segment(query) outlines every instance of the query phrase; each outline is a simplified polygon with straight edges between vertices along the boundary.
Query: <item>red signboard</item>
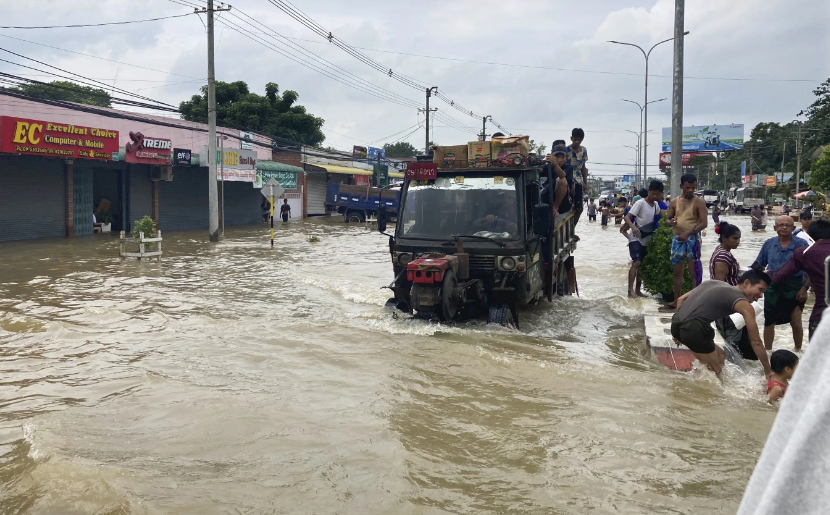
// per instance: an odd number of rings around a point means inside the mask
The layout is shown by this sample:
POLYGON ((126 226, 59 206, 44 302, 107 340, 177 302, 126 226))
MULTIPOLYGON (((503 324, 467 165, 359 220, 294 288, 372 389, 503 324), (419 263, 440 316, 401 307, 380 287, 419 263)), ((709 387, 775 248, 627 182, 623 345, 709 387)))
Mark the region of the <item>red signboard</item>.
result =
POLYGON ((71 124, 35 120, 4 116, 0 116, 0 152, 36 155, 69 159, 78 158, 82 159, 113 160, 113 154, 119 151, 119 136, 118 131, 98 128, 78 126, 71 124))
POLYGON ((437 179, 437 163, 408 163, 405 176, 409 180, 433 180, 437 179))
POLYGON ((125 147, 125 161, 131 163, 138 163, 160 165, 170 165, 172 161, 172 152, 173 146, 171 140, 144 136, 141 132, 135 133, 131 131, 129 134, 131 140, 125 147))
POLYGON ((370 176, 362 175, 359 175, 355 176, 355 183, 357 186, 368 187, 370 186, 370 176))
MULTIPOLYGON (((664 152, 660 153, 659 162, 659 169, 666 169, 671 167, 671 152, 664 152)), ((682 166, 686 166, 689 160, 693 157, 694 153, 682 152, 682 166)))

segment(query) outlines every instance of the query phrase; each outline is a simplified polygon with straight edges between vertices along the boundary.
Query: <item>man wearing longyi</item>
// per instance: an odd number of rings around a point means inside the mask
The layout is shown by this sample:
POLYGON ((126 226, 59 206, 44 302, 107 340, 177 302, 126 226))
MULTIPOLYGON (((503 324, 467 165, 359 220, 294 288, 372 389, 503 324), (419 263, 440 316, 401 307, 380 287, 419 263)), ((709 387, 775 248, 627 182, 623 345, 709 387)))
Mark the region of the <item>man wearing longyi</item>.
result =
POLYGON ((771 369, 764 345, 756 321, 755 311, 751 304, 761 298, 772 280, 766 273, 750 269, 740 277, 738 286, 733 286, 721 281, 707 281, 679 298, 677 302, 677 311, 672 318, 671 333, 675 340, 689 348, 698 360, 709 368, 720 378, 725 359, 725 352, 713 342, 715 333, 711 323, 737 312, 741 314, 745 321, 752 347, 763 367, 766 376, 770 377, 771 369))

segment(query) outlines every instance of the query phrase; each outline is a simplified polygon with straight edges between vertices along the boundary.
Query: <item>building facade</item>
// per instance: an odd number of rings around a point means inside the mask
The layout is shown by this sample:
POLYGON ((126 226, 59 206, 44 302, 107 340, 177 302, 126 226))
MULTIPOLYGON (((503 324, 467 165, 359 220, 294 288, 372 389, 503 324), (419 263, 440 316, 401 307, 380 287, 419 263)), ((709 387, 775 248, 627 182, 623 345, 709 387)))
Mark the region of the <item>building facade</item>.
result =
MULTIPOLYGON (((103 115, 16 98, 13 102, 0 104, 0 242, 45 237, 91 235, 94 229, 93 218, 109 221, 111 231, 130 230, 135 220, 149 215, 161 230, 207 230, 209 215, 209 185, 206 150, 208 135, 204 124, 96 107, 103 115), (128 119, 138 115, 142 120, 128 119)), ((252 142, 239 140, 239 131, 218 127, 217 134, 226 135, 222 150, 216 153, 220 214, 226 226, 261 223, 261 181, 273 176, 285 184, 286 196, 295 203, 301 203, 304 170, 298 166, 273 162, 270 138, 254 134, 252 142)), ((303 212, 300 204, 294 213, 303 212)))

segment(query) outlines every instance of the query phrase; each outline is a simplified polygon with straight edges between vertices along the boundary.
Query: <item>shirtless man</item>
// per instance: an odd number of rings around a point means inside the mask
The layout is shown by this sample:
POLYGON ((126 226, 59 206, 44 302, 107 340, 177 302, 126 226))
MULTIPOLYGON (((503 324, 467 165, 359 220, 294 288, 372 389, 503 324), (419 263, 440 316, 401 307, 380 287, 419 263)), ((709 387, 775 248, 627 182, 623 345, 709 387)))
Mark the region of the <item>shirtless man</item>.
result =
POLYGON ((681 195, 671 200, 667 212, 667 224, 673 228, 673 235, 670 258, 673 266, 674 278, 673 286, 675 303, 669 305, 668 309, 675 310, 677 306, 675 301, 681 297, 684 278, 684 269, 687 262, 692 282, 692 288, 698 287, 695 271, 696 252, 695 247, 701 239, 700 232, 708 226, 708 215, 705 201, 695 195, 696 185, 696 177, 691 174, 686 174, 681 177, 681 195))

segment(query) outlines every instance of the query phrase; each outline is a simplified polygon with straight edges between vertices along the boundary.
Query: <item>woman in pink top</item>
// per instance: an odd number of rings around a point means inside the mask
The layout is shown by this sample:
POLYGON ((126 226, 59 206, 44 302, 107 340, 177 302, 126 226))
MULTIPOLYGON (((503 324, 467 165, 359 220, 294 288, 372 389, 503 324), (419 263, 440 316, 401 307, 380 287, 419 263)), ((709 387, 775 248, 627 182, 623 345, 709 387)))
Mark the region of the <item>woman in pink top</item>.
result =
POLYGON ((737 226, 732 225, 725 221, 722 221, 716 226, 715 231, 719 236, 719 243, 712 255, 709 266, 710 275, 710 279, 723 281, 733 286, 737 286, 739 283, 738 278, 740 274, 740 268, 736 259, 732 254, 732 250, 736 249, 740 244, 741 236, 741 231, 737 226))

